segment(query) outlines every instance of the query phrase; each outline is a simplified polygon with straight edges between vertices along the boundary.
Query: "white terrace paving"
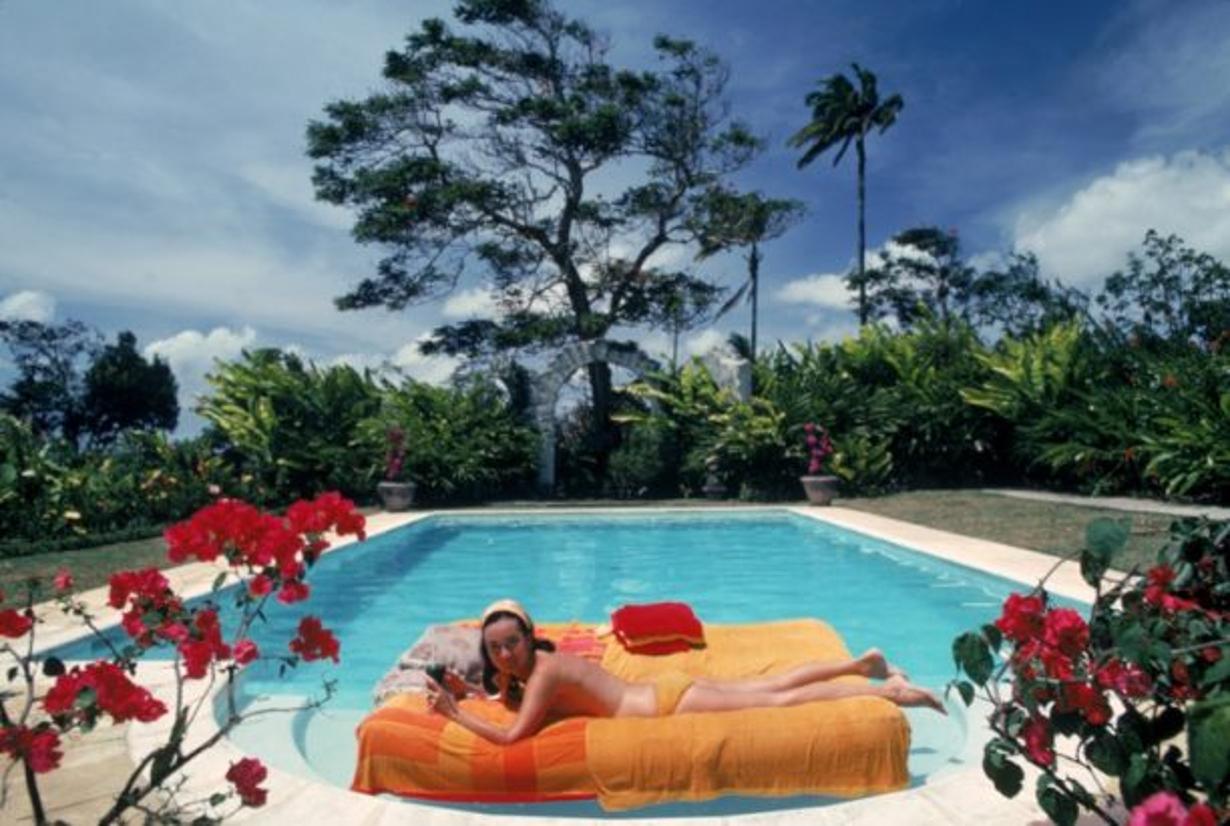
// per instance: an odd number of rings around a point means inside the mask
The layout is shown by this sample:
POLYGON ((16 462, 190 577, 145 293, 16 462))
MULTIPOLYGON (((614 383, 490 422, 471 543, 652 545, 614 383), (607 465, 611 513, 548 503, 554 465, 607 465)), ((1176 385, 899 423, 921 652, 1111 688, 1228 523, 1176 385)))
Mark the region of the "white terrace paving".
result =
MULTIPOLYGON (((714 817, 686 818, 685 823, 743 826, 784 826, 796 824, 974 824, 978 826, 1048 822, 1031 795, 1032 777, 1014 801, 999 796, 973 760, 972 768, 946 773, 905 791, 820 807, 714 817)), ((404 801, 362 795, 270 768, 268 803, 259 810, 242 810, 234 819, 257 823, 382 825, 400 823, 452 826, 479 822, 493 826, 524 826, 527 822, 583 826, 611 821, 475 814, 404 801)), ((96 821, 111 803, 108 793, 118 789, 135 765, 134 756, 146 755, 154 745, 164 742, 170 722, 169 715, 151 724, 130 724, 123 730, 103 728, 87 736, 72 735, 66 744, 65 768, 44 777, 44 796, 50 817, 78 823, 96 821)), ((1056 565, 1055 557, 842 508, 789 507, 784 510, 854 530, 957 563, 1032 585, 1056 565)), ((188 784, 181 799, 193 799, 218 790, 229 764, 245 755, 225 739, 190 764, 188 784)), ((39 648, 44 649, 81 636, 80 626, 62 615, 53 604, 40 605, 39 648)), ((208 592, 221 566, 199 563, 166 571, 175 589, 188 597, 208 592)), ((1088 601, 1093 595, 1073 563, 1064 563, 1050 576, 1049 588, 1058 595, 1088 601)), ((170 663, 142 662, 137 677, 170 705, 174 700, 170 663)), ((0 822, 30 822, 24 790, 13 776, 0 822)), ((368 517, 369 536, 430 516, 431 512, 407 514, 378 514, 368 517)), ((107 590, 104 586, 81 596, 101 618, 114 614, 106 605, 107 590)), ((190 734, 197 742, 217 731, 213 714, 202 713, 190 734)), ((620 821, 636 825, 661 821, 647 817, 620 821)), ((551 514, 591 512, 584 509, 550 509, 551 514)), ((663 509, 635 508, 640 513, 663 509)), ((347 540, 329 552, 346 547, 347 540)), ((502 511, 482 509, 488 515, 502 511)))

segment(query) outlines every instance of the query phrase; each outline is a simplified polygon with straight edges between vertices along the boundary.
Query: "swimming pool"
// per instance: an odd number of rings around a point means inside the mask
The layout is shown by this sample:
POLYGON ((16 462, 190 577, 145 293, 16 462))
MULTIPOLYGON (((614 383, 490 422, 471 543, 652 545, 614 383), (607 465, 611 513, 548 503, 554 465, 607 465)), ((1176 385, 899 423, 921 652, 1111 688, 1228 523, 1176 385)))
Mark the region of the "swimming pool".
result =
MULTIPOLYGON (((834 626, 855 653, 875 644, 922 683, 939 689, 953 674, 950 645, 956 635, 993 617, 1004 596, 1022 586, 786 511, 487 516, 432 516, 323 558, 312 575, 313 598, 294 607, 275 606, 253 636, 267 653, 290 638, 303 613, 320 614, 341 640, 342 665, 304 665, 279 679, 274 665, 249 667, 241 683, 244 703, 286 705, 318 693, 322 679, 337 679, 337 694, 322 711, 254 718, 231 735, 237 746, 284 770, 347 787, 354 764, 353 728, 370 707, 372 686, 428 624, 474 616, 493 598, 517 596, 540 621, 579 619, 600 622, 622 603, 674 599, 690 602, 704 621, 743 622, 816 615, 834 626)), ((956 707, 952 718, 909 710, 914 735, 909 766, 917 781, 968 759, 964 714, 956 707)), ((731 801, 633 813, 636 817, 729 812, 815 803, 792 801, 731 801)), ((598 815, 597 805, 551 804, 549 813, 598 815)), ((57 652, 68 659, 93 656, 84 643, 57 652)))

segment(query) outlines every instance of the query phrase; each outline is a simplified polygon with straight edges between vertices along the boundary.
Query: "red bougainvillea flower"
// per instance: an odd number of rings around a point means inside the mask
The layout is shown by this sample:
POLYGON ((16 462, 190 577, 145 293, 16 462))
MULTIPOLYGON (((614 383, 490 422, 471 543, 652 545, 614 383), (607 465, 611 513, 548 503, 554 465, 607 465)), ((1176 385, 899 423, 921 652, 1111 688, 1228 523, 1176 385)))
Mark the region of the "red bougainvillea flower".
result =
POLYGON ((365 539, 365 517, 356 511, 353 502, 336 492, 327 492, 319 495, 304 508, 297 510, 295 504, 288 509, 287 516, 292 529, 302 533, 322 533, 331 529, 340 536, 353 535, 361 540, 365 539), (314 511, 314 515, 308 516, 308 509, 314 511))
POLYGON ((63 591, 70 590, 73 586, 74 580, 70 572, 67 568, 60 568, 55 575, 53 579, 53 584, 56 590, 63 591))
POLYGON ((205 677, 212 662, 231 658, 231 648, 224 642, 216 610, 209 608, 198 611, 193 619, 189 637, 177 646, 184 663, 186 678, 199 679, 205 677))
POLYGON ((273 582, 269 577, 262 573, 257 575, 250 580, 248 584, 248 590, 250 595, 254 597, 262 597, 272 592, 273 586, 273 582))
POLYGON ((1208 805, 1204 803, 1197 803, 1190 809, 1182 826, 1217 826, 1217 816, 1213 809, 1208 805))
POLYGON ((308 599, 310 589, 308 585, 298 580, 293 579, 284 582, 277 596, 277 600, 284 604, 291 604, 308 599))
POLYGON ((1060 608, 1049 611, 1045 618, 1043 636, 1045 643, 1070 658, 1078 657, 1089 643, 1089 627, 1080 614, 1071 609, 1060 608))
POLYGON ((15 609, 2 609, 0 613, 0 636, 17 639, 25 636, 33 625, 33 620, 24 613, 15 609))
POLYGON ((62 756, 59 734, 52 728, 31 729, 23 726, 0 727, 0 753, 9 755, 13 760, 25 759, 31 770, 37 773, 46 773, 58 767, 62 756))
POLYGON ((1195 610, 1199 607, 1197 603, 1191 600, 1176 596, 1170 592, 1177 573, 1169 565, 1161 564, 1150 569, 1145 576, 1147 582, 1144 599, 1149 604, 1167 613, 1195 610))
POLYGON ((1097 683, 1103 688, 1112 689, 1125 697, 1136 698, 1147 696, 1151 689, 1151 681, 1147 673, 1134 664, 1124 663, 1117 659, 1111 659, 1097 671, 1096 676, 1097 683))
POLYGON ((1054 763, 1055 755, 1052 747, 1053 737, 1049 722, 1045 717, 1033 717, 1023 727, 1020 734, 1027 755, 1034 763, 1044 766, 1049 766, 1054 763))
POLYGON ((1112 712, 1104 694, 1096 688, 1086 683, 1067 683, 1062 686, 1061 695, 1061 706, 1063 711, 1079 711, 1091 725, 1103 725, 1110 720, 1112 712))
POLYGON ((255 660, 259 655, 259 649, 257 645, 249 639, 244 639, 237 642, 233 650, 235 662, 241 665, 246 665, 255 660))
POLYGON ((318 617, 306 616, 300 620, 297 636, 289 644, 290 650, 306 661, 331 658, 335 663, 339 661, 340 645, 332 632, 323 627, 318 617))
POLYGON ((267 770, 260 760, 253 758, 244 758, 236 763, 231 764, 225 776, 226 780, 234 785, 235 789, 244 805, 254 808, 263 806, 267 799, 268 790, 258 787, 267 777, 267 770))
POLYGON ((1014 642, 1024 642, 1041 635, 1043 626, 1043 600, 1037 596, 1024 596, 1013 593, 1004 602, 1002 617, 995 622, 996 627, 1007 637, 1014 642))
POLYGON ((75 713, 78 696, 83 689, 91 689, 94 694, 94 704, 118 723, 133 719, 145 722, 156 720, 166 713, 166 706, 143 687, 136 685, 120 667, 108 662, 98 661, 83 668, 77 667, 59 677, 43 699, 44 708, 49 715, 60 716, 75 713))

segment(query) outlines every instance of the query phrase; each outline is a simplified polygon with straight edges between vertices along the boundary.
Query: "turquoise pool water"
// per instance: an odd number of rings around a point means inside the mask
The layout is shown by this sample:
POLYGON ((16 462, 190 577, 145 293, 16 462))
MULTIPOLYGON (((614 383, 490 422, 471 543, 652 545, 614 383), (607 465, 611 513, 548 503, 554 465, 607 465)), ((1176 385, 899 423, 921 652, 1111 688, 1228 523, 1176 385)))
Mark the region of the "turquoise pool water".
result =
MULTIPOLYGON (((815 615, 832 624, 855 653, 874 644, 909 671, 914 681, 939 689, 953 675, 950 645, 956 634, 992 619, 1006 594, 1023 586, 784 511, 615 515, 435 516, 324 557, 311 575, 312 599, 295 606, 274 605, 253 637, 266 653, 286 643, 304 613, 320 615, 341 641, 342 664, 308 664, 279 677, 275 667, 258 664, 246 670, 241 686, 246 704, 288 705, 319 693, 322 679, 337 680, 337 694, 323 711, 291 715, 265 715, 241 726, 233 736, 239 746, 283 769, 347 786, 354 763, 352 728, 370 708, 372 687, 429 624, 476 616, 489 601, 506 596, 518 597, 539 621, 604 621, 620 604, 670 599, 688 601, 705 622, 745 622, 815 615)), ((910 771, 919 780, 965 759, 965 715, 952 706, 952 718, 910 710, 914 734, 910 771)), ((655 811, 649 817, 815 804, 815 798, 800 801, 725 801, 716 809, 693 805, 655 811)), ((550 806, 551 814, 598 814, 596 805, 550 806)), ((97 655, 85 643, 56 652, 68 659, 97 655)), ((223 597, 224 621, 230 603, 223 597)))

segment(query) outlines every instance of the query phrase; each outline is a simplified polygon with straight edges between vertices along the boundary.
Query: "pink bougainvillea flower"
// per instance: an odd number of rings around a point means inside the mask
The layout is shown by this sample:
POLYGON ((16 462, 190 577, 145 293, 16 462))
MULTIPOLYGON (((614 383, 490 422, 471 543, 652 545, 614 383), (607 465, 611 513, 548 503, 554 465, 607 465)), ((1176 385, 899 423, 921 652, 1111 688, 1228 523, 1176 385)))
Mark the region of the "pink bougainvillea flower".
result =
POLYGON ((53 579, 53 584, 56 590, 63 591, 69 590, 73 587, 74 581, 73 577, 67 568, 60 568, 55 575, 53 579))
POLYGON ((1132 809, 1128 826, 1184 826, 1188 811, 1178 796, 1170 792, 1162 791, 1151 795, 1132 809))

